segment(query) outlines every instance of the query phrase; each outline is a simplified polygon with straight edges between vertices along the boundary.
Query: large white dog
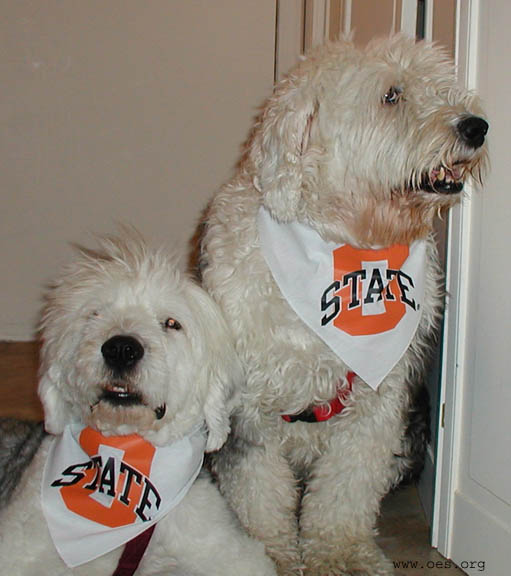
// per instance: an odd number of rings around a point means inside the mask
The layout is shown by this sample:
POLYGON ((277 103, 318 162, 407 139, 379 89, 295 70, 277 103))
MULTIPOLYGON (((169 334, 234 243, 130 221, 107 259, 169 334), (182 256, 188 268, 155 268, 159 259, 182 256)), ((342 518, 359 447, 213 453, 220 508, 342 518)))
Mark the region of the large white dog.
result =
POLYGON ((217 450, 226 440, 229 430, 229 413, 235 398, 232 387, 242 375, 225 322, 211 297, 178 270, 175 263, 159 251, 149 250, 133 231, 126 238, 102 240, 100 251, 83 250, 78 260, 68 267, 50 292, 43 322, 42 366, 39 393, 44 406, 47 435, 0 518, 0 573, 10 576, 86 574, 93 575, 132 574, 138 549, 122 544, 134 534, 137 545, 155 528, 136 575, 275 575, 273 563, 264 553, 264 546, 247 536, 207 475, 199 474, 204 451, 217 450))
POLYGON ((235 335, 237 350, 247 373, 241 408, 234 413, 233 436, 214 460, 222 490, 251 534, 263 540, 282 574, 339 575, 389 575, 394 569, 372 539, 381 499, 408 465, 402 454, 408 407, 442 306, 441 276, 433 234, 433 217, 458 201, 467 176, 479 179, 486 160, 485 136, 488 128, 476 98, 457 86, 451 63, 440 49, 400 37, 373 42, 363 51, 346 42, 320 48, 305 59, 276 87, 253 130, 235 177, 214 198, 206 215, 202 252, 203 284, 221 306, 235 335))

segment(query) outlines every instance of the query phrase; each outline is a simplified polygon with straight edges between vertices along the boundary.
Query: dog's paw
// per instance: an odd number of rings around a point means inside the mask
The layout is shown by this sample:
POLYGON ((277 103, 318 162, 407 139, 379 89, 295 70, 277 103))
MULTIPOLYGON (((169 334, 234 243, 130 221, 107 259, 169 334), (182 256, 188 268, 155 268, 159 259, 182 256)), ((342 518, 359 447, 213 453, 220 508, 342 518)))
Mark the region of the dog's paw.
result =
POLYGON ((337 564, 335 560, 322 564, 321 564, 313 568, 307 569, 303 572, 303 576, 394 576, 395 573, 391 564, 380 564, 366 567, 356 568, 355 567, 351 568, 344 563, 337 564))
POLYGON ((326 546, 315 554, 311 551, 306 556, 306 568, 303 576, 395 576, 393 565, 373 541, 366 541, 346 546, 326 546))

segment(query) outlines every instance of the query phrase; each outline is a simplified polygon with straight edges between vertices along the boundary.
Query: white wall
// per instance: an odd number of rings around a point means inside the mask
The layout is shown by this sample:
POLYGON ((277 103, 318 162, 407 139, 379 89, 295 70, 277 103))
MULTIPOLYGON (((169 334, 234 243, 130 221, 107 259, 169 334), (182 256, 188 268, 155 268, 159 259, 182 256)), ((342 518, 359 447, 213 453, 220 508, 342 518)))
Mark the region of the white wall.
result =
POLYGON ((20 2, 3 2, 0 23, 0 135, 0 272, 2 283, 0 306, 0 339, 31 339, 44 285, 71 256, 68 242, 90 242, 89 232, 101 233, 115 231, 115 221, 131 222, 149 237, 163 242, 174 238, 186 243, 208 198, 230 173, 259 104, 272 90, 274 58, 275 1, 203 0, 86 0, 36 0, 20 2))

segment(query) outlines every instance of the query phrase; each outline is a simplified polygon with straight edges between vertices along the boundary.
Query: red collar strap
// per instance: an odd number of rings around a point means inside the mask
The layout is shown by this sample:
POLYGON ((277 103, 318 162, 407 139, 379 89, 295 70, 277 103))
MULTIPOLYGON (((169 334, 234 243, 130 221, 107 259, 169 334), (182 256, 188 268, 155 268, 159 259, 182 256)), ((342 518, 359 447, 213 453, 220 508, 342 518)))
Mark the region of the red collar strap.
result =
POLYGON ((148 529, 141 533, 131 540, 126 543, 122 554, 120 558, 116 569, 112 576, 131 576, 135 573, 151 539, 156 524, 152 524, 148 529))
POLYGON ((338 394, 327 404, 323 404, 315 406, 311 406, 301 413, 290 415, 281 415, 284 420, 291 423, 298 421, 307 422, 320 422, 325 421, 342 412, 344 408, 352 390, 353 381, 356 375, 351 371, 346 374, 346 386, 342 388, 338 388, 338 394))

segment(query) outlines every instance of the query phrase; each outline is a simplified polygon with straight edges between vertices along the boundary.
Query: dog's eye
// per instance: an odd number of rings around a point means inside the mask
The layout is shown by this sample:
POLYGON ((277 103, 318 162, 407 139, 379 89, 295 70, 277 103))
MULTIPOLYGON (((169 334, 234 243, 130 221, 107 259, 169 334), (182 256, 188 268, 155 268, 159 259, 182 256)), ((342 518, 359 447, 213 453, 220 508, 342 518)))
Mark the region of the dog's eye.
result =
POLYGON ((168 317, 162 325, 164 330, 180 330, 182 327, 180 323, 176 320, 174 318, 168 317))
POLYGON ((401 100, 402 96, 402 91, 399 87, 391 86, 385 94, 383 98, 383 103, 386 105, 395 105, 401 100))

